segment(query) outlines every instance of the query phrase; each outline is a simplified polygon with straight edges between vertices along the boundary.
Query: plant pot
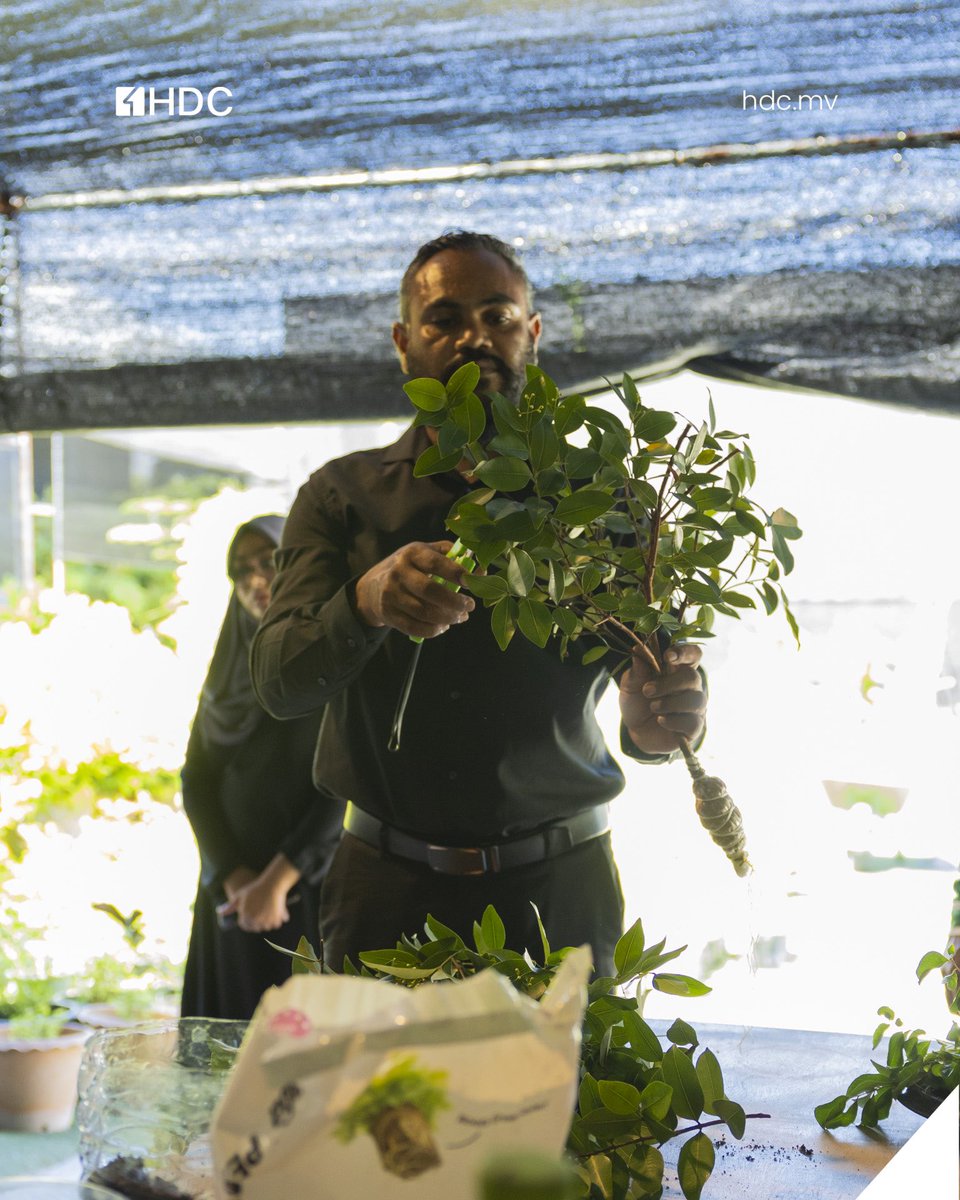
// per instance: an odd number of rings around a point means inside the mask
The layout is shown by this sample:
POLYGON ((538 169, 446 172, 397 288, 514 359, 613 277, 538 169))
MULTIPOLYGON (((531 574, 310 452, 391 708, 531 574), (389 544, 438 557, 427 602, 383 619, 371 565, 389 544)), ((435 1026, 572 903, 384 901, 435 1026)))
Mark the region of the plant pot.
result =
POLYGON ((925 1118, 932 1115, 947 1096, 950 1090, 942 1081, 937 1080, 932 1082, 909 1085, 897 1098, 898 1102, 911 1111, 925 1118))
POLYGON ((88 1028, 69 1022, 57 1036, 49 1038, 16 1038, 9 1035, 7 1022, 0 1022, 0 1129, 27 1132, 61 1132, 71 1127, 77 1096, 77 1081, 84 1044, 90 1032, 88 1028))
POLYGON ((94 1029, 128 1029, 148 1022, 159 1021, 170 1021, 176 1018, 177 1014, 174 1003, 158 1000, 147 1010, 134 1016, 124 1015, 113 1002, 104 1002, 85 1004, 78 1007, 75 1015, 77 1021, 94 1029))

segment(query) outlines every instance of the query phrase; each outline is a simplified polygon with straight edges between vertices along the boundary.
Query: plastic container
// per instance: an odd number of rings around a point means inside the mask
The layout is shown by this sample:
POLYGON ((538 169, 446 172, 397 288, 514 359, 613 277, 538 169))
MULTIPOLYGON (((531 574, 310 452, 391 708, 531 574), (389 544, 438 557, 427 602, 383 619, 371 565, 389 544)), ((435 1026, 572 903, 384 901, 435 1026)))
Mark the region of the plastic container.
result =
POLYGON ((246 1029, 247 1022, 193 1017, 144 1024, 127 1029, 101 1030, 88 1039, 80 1070, 77 1120, 80 1136, 79 1152, 84 1175, 105 1167, 117 1158, 140 1159, 150 1173, 193 1196, 212 1196, 212 1165, 208 1134, 211 1119, 246 1029))

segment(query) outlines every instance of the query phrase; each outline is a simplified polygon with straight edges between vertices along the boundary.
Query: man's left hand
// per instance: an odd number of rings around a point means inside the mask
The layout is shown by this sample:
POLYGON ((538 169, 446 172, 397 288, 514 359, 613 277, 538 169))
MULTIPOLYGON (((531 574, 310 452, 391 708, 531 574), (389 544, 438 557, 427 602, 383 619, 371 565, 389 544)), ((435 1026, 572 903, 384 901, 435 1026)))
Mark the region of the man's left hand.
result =
POLYGON ((635 652, 632 664, 620 679, 620 703, 622 719, 632 741, 642 752, 653 755, 668 753, 679 748, 679 734, 693 744, 703 731, 706 702, 702 678, 697 668, 703 654, 698 645, 685 644, 670 647, 663 657, 664 672, 658 675, 642 655, 635 652))

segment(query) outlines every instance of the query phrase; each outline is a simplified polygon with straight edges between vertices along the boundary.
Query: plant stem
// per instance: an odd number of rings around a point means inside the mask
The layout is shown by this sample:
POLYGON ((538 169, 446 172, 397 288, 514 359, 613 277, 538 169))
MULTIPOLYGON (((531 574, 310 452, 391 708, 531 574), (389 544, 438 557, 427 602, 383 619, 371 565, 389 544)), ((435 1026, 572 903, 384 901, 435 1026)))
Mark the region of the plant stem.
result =
MULTIPOLYGON (((710 1121, 697 1122, 692 1126, 674 1131, 669 1138, 661 1140, 652 1135, 637 1137, 620 1143, 616 1143, 591 1152, 576 1155, 577 1160, 588 1159, 634 1145, 651 1142, 656 1142, 661 1145, 672 1139, 689 1133, 700 1132, 709 1127, 726 1124, 723 1119, 718 1118, 710 1121)), ((745 1114, 745 1119, 769 1119, 771 1114, 759 1113, 745 1114)))
POLYGON ((656 562, 657 548, 659 533, 663 512, 663 503, 667 486, 680 445, 692 426, 688 422, 677 441, 676 446, 665 469, 652 518, 645 581, 645 593, 648 604, 653 605, 653 573, 656 562))

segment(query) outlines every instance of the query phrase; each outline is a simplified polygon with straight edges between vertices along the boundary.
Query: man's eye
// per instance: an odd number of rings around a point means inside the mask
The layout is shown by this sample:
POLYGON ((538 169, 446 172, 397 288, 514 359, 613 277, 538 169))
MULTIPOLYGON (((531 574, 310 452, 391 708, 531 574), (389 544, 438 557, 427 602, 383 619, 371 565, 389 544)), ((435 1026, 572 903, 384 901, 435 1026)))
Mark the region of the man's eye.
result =
POLYGON ((454 325, 454 319, 449 317, 440 317, 429 320, 425 324, 425 328, 429 330, 439 330, 443 331, 451 329, 454 325))
POLYGON ((495 312, 488 315, 487 319, 489 323, 497 325, 507 325, 513 322, 512 314, 505 312, 495 312))

